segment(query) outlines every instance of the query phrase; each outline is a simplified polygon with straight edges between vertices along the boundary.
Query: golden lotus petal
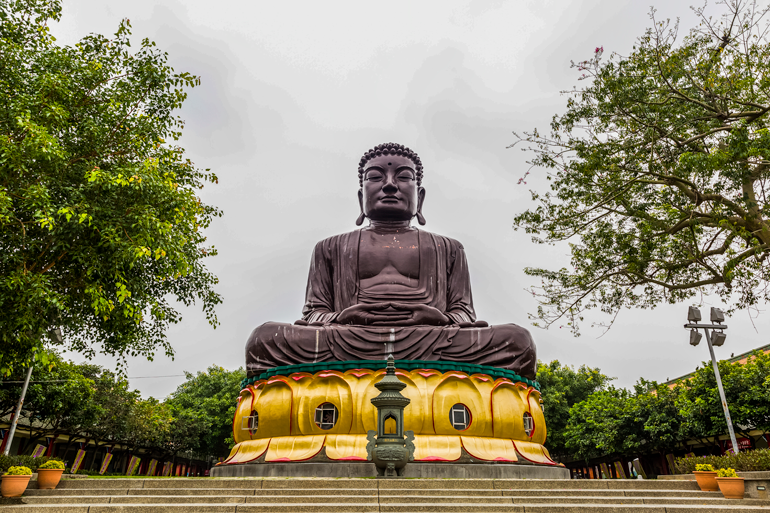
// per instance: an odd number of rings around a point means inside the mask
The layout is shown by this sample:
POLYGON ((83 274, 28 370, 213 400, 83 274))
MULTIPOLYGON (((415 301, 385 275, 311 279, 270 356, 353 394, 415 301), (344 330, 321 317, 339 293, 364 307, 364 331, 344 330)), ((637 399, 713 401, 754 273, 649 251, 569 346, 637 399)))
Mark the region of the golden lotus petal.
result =
POLYGON ((350 432, 353 413, 353 406, 351 390, 343 374, 337 371, 322 371, 314 374, 308 385, 303 388, 303 393, 300 398, 297 416, 297 424, 300 432, 305 435, 346 434, 350 432), (324 403, 330 403, 337 407, 338 415, 337 423, 330 429, 326 430, 320 428, 315 422, 316 409, 324 403))
POLYGON ((292 425, 292 389, 288 382, 288 378, 277 376, 266 381, 262 391, 256 401, 256 408, 259 418, 259 423, 257 431, 253 436, 254 439, 270 438, 290 434, 292 425))
POLYGON ((419 392, 419 401, 414 394, 409 396, 412 401, 408 408, 415 408, 412 412, 412 421, 414 426, 413 430, 416 435, 422 434, 427 435, 435 434, 433 418, 433 392, 437 386, 441 383, 443 377, 442 373, 433 369, 416 369, 409 372, 409 376, 412 382, 419 392), (414 417, 418 415, 423 415, 420 422, 414 423, 414 417))
POLYGON ((461 442, 459 436, 423 435, 417 435, 414 440, 415 448, 415 452, 414 457, 415 461, 454 461, 460 458, 461 454, 461 442))
POLYGON ((318 454, 324 445, 326 435, 318 435, 314 436, 288 436, 272 438, 269 445, 265 459, 266 462, 299 461, 303 461, 309 459, 318 454))
POLYGON ((523 415, 528 409, 525 402, 522 398, 521 390, 525 392, 527 390, 505 378, 500 378, 495 383, 492 393, 492 401, 494 436, 496 438, 503 438, 528 440, 523 424, 523 415))
POLYGON ((557 464, 543 451, 544 447, 539 444, 531 442, 516 440, 512 440, 518 454, 526 460, 534 463, 538 463, 554 465, 557 464))
POLYGON ((368 441, 365 435, 353 435, 347 434, 341 435, 328 435, 325 443, 326 455, 329 459, 336 460, 363 461, 367 461, 367 453, 366 448, 368 441))
POLYGON ((370 400, 380 392, 373 385, 374 381, 379 379, 380 374, 374 371, 367 369, 354 369, 344 372, 343 377, 348 384, 352 393, 353 411, 356 412, 352 417, 352 421, 350 433, 366 433, 370 430, 377 430, 377 412, 370 400))
POLYGON ((229 463, 232 458, 236 455, 240 448, 240 444, 236 444, 231 450, 230 454, 228 456, 223 462, 224 463, 229 463))
POLYGON ((467 453, 476 459, 488 461, 503 461, 514 462, 518 461, 515 449, 511 440, 485 437, 461 436, 462 444, 467 453))
POLYGON ((271 439, 259 439, 257 440, 251 440, 239 443, 239 449, 237 454, 228 461, 229 464, 242 463, 246 463, 255 460, 264 454, 267 449, 271 439))
POLYGON ((530 440, 541 445, 545 442, 547 434, 547 429, 545 419, 540 404, 540 392, 533 388, 530 388, 528 397, 529 413, 532 415, 534 423, 534 430, 530 435, 530 440))
POLYGON ((433 409, 434 413, 433 420, 436 435, 453 435, 482 436, 489 430, 492 418, 489 409, 478 390, 465 373, 450 372, 445 374, 444 378, 436 388, 433 394, 433 409), (469 411, 471 415, 471 423, 465 430, 459 431, 450 423, 449 412, 454 404, 463 404, 469 411))
POLYGON ((247 440, 251 440, 252 436, 250 430, 243 428, 242 424, 245 417, 250 416, 253 408, 254 398, 254 391, 251 385, 240 391, 235 415, 233 421, 233 437, 235 442, 239 443, 247 440))

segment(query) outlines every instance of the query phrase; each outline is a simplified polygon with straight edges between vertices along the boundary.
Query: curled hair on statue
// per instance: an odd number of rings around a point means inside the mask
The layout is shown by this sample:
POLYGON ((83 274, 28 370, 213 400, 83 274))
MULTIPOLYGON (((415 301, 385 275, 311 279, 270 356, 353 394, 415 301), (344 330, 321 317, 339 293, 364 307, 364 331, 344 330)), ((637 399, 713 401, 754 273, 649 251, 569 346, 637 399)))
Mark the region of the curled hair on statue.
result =
POLYGON ((417 185, 420 186, 423 175, 423 167, 420 158, 414 151, 403 145, 391 142, 378 145, 366 152, 361 158, 358 169, 359 181, 360 186, 363 187, 364 169, 367 163, 374 158, 383 155, 398 155, 411 159, 415 166, 417 185))

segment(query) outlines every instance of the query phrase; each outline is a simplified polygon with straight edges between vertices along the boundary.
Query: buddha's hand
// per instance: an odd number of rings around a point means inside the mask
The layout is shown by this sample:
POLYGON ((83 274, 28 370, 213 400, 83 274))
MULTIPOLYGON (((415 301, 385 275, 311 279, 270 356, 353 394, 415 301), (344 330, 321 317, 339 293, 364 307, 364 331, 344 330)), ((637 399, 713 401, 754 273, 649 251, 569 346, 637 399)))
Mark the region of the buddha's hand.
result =
POLYGON ((428 305, 420 304, 398 303, 390 303, 391 308, 398 312, 408 314, 408 316, 404 321, 400 321, 398 325, 428 325, 441 326, 451 324, 451 319, 439 310, 428 305))
POLYGON ((337 318, 336 322, 340 324, 367 325, 403 325, 403 321, 409 320, 410 316, 409 312, 397 310, 391 307, 391 303, 375 303, 371 304, 357 304, 347 308, 342 311, 337 318))
POLYGON ((459 322, 458 321, 457 326, 461 328, 479 328, 488 327, 489 325, 486 321, 480 320, 472 322, 459 322))

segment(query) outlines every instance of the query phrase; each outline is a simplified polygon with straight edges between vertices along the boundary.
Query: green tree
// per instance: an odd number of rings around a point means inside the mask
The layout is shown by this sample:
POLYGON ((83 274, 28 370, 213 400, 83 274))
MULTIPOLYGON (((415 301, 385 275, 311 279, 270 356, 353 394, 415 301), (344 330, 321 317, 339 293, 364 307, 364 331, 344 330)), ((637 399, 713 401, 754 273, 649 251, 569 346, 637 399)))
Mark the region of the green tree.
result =
MULTIPOLYGON (((750 432, 756 428, 764 432, 770 432, 770 356, 757 350, 745 364, 735 364, 722 360, 718 364, 734 428, 738 436, 744 437, 756 443, 758 436, 751 436, 750 432)), ((719 446, 716 437, 727 434, 728 430, 713 368, 710 362, 704 362, 690 378, 680 384, 683 396, 680 406, 680 411, 683 418, 683 428, 689 438, 697 439, 706 445, 719 446)))
POLYGON ((597 392, 571 408, 568 424, 565 431, 566 446, 575 456, 586 459, 605 456, 618 456, 629 457, 656 452, 661 453, 677 448, 684 439, 682 428, 682 418, 679 413, 680 387, 671 388, 654 382, 641 380, 635 386, 633 391, 611 387, 597 392))
POLYGON ((174 417, 184 421, 187 429, 196 430, 196 424, 193 419, 199 419, 205 424, 200 434, 200 444, 195 448, 200 454, 215 456, 225 456, 233 443, 232 424, 241 381, 247 376, 242 368, 230 372, 220 366, 210 366, 207 371, 194 374, 186 372, 186 380, 169 397, 166 402, 173 408, 174 417))
POLYGON ((621 454, 636 448, 640 440, 641 428, 640 423, 636 420, 631 394, 625 389, 612 387, 596 392, 583 401, 573 406, 570 411, 570 419, 564 434, 566 445, 575 456, 587 459, 608 455, 621 454))
MULTIPOLYGON (((39 365, 34 368, 20 418, 32 431, 25 450, 29 450, 40 440, 48 436, 56 437, 61 434, 75 434, 95 420, 94 396, 95 385, 88 375, 95 366, 83 364, 79 365, 62 359, 57 353, 48 352, 46 358, 50 363, 46 365, 39 365)), ((10 383, 4 383, 0 390, 0 417, 5 417, 14 411, 21 392, 24 374, 8 376, 10 383)))
POLYGON ((98 449, 105 446, 112 447, 126 440, 131 426, 131 415, 133 411, 133 406, 140 398, 139 392, 130 388, 127 380, 106 369, 100 369, 100 373, 94 380, 96 387, 94 398, 96 413, 94 422, 84 427, 83 434, 97 442, 91 458, 89 469, 94 471, 94 466, 97 465, 96 456, 98 449))
POLYGON ((147 399, 138 399, 132 405, 127 421, 126 435, 122 441, 130 449, 126 452, 129 454, 140 448, 151 450, 165 449, 164 444, 173 423, 173 418, 169 407, 151 396, 147 399))
POLYGON ((0 369, 2 375, 28 363, 45 342, 58 343, 51 330, 61 327, 66 348, 92 356, 98 343, 101 352, 122 357, 141 355, 151 358, 158 349, 174 354, 165 336, 168 325, 180 321, 180 313, 171 305, 175 300, 189 305, 199 300, 210 323, 217 324, 214 308, 222 299, 212 288, 218 280, 203 266, 203 258, 217 253, 206 245, 203 231, 220 211, 201 202, 197 194, 206 182, 217 182, 214 173, 196 168, 176 143, 184 123, 174 113, 186 98, 185 90, 199 83, 198 77, 174 71, 167 63, 167 55, 145 38, 134 52, 129 46, 130 24, 124 19, 113 38, 91 34, 72 47, 57 45, 47 26, 61 17, 61 0, 12 0, 0 3, 0 165, 0 369))
POLYGON ((570 410, 572 406, 585 400, 594 393, 604 389, 607 384, 613 379, 601 373, 599 369, 582 366, 576 370, 573 366, 561 365, 559 361, 555 360, 547 364, 539 361, 537 368, 537 379, 540 383, 544 409, 544 414, 548 431, 548 444, 549 451, 555 458, 568 453, 565 443, 566 430, 569 420, 570 410))
POLYGON ((741 368, 742 382, 736 386, 731 385, 731 396, 736 406, 730 405, 732 415, 745 437, 752 439, 752 443, 756 443, 757 439, 748 435, 748 430, 740 427, 747 426, 766 432, 770 432, 770 355, 761 351, 755 351, 745 364, 732 364, 741 368))
POLYGON ((641 453, 658 452, 662 454, 679 447, 686 438, 683 428, 683 418, 680 412, 683 388, 679 387, 672 387, 652 381, 641 379, 635 386, 635 398, 636 417, 643 422, 643 437, 637 450, 641 453))
POLYGON ((172 457, 172 462, 176 462, 176 456, 195 453, 201 454, 205 457, 211 454, 202 444, 208 435, 207 430, 211 425, 211 421, 203 416, 199 411, 181 408, 165 403, 172 416, 169 428, 161 442, 163 452, 167 455, 172 457))
POLYGON ((541 302, 537 315, 539 324, 547 326, 563 318, 577 335, 584 310, 597 309, 614 316, 623 307, 651 308, 663 302, 680 302, 704 293, 716 293, 733 309, 750 307, 769 298, 770 206, 768 202, 770 171, 770 33, 767 29, 767 8, 752 0, 729 0, 718 3, 722 14, 713 18, 699 8, 693 11, 701 23, 683 38, 678 38, 678 25, 655 19, 627 56, 614 53, 607 62, 602 61, 603 48, 597 48, 593 58, 575 65, 588 86, 570 91, 565 114, 554 116, 549 136, 536 131, 526 133, 517 140, 535 153, 531 164, 546 169, 551 191, 531 193, 538 206, 515 217, 514 227, 526 230, 538 244, 570 241, 571 267, 558 270, 527 268, 527 274, 541 278, 544 285, 536 290, 541 302))

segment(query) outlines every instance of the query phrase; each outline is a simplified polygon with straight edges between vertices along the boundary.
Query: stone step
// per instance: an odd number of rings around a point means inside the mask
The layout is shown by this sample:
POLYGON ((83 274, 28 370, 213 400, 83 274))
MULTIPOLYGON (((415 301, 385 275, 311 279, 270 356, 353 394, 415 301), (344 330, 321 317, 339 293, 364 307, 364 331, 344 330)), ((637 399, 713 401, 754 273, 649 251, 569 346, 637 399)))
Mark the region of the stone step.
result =
MULTIPOLYGON (((377 504, 380 499, 376 496, 346 496, 342 495, 323 497, 309 495, 295 496, 264 496, 260 497, 248 496, 158 496, 125 495, 106 497, 102 496, 52 497, 28 497, 23 499, 29 504, 52 504, 61 503, 76 504, 80 503, 95 504, 99 503, 120 504, 155 504, 178 503, 234 504, 255 503, 265 504, 276 503, 348 503, 377 504)), ((498 497, 500 499, 510 504, 511 500, 498 497)), ((477 503, 479 498, 469 498, 477 503)), ((400 502, 404 502, 401 497, 400 502)))
MULTIPOLYGON (((706 492, 699 490, 610 490, 595 489, 593 490, 533 489, 513 489, 511 490, 501 490, 503 496, 527 496, 531 497, 546 496, 558 496, 562 495, 581 496, 622 497, 703 497, 722 498, 721 492, 706 492)), ((402 491, 400 493, 404 496, 406 491, 402 491)))
MULTIPOLYGON (((266 496, 299 495, 307 492, 307 490, 288 489, 271 489, 229 488, 141 488, 119 489, 81 488, 58 488, 54 490, 27 489, 24 496, 45 496, 54 495, 61 496, 128 495, 187 495, 202 496, 211 495, 228 496, 233 495, 238 496, 255 495, 266 496)), ((347 495, 378 495, 378 489, 347 489, 343 491, 347 495)), ((313 495, 340 495, 340 489, 313 489, 313 495)), ((469 494, 488 493, 498 496, 503 495, 501 490, 471 490, 469 494)))
POLYGON ((508 506, 475 504, 443 505, 423 508, 412 504, 399 504, 381 505, 380 513, 461 513, 465 512, 492 513, 590 513, 598 512, 603 513, 623 513, 627 512, 640 513, 715 513, 719 512, 742 513, 757 513, 770 511, 770 507, 735 505, 697 506, 665 505, 658 506, 652 505, 640 505, 630 504, 624 505, 589 503, 578 505, 568 503, 564 504, 519 504, 508 506))
POLYGON ((374 504, 326 503, 327 504, 309 503, 298 504, 292 503, 270 504, 243 504, 221 505, 197 503, 178 504, 174 503, 158 504, 118 504, 101 503, 97 504, 74 504, 64 505, 60 504, 9 506, 0 506, 0 513, 151 513, 221 513, 280 513, 303 512, 334 513, 379 513, 381 506, 374 504))
POLYGON ((408 479, 390 480, 338 478, 334 479, 322 478, 201 478, 87 479, 63 479, 59 485, 60 489, 87 489, 91 488, 118 489, 178 488, 183 489, 202 488, 251 489, 350 489, 480 489, 495 490, 518 489, 566 489, 643 490, 699 490, 695 481, 665 480, 540 480, 480 479, 408 479))
POLYGON ((562 490, 573 490, 577 489, 590 490, 596 489, 615 490, 700 490, 695 481, 668 481, 628 479, 598 480, 509 480, 495 479, 494 489, 539 489, 562 490))
MULTIPOLYGON (((597 489, 587 490, 576 489, 572 490, 556 489, 518 489, 496 490, 474 489, 432 489, 428 490, 416 489, 344 489, 344 495, 403 496, 419 496, 428 493, 432 496, 465 496, 488 497, 517 496, 559 496, 567 494, 574 496, 630 497, 705 497, 722 498, 721 492, 703 492, 699 490, 610 490, 597 489)), ((24 496, 109 496, 132 495, 153 496, 279 496, 308 494, 307 490, 293 489, 207 488, 141 488, 119 489, 83 488, 82 489, 58 488, 54 490, 27 489, 24 496)), ((312 489, 313 496, 332 496, 340 494, 340 489, 312 489)))
POLYGON ((118 504, 154 504, 177 503, 236 504, 331 503, 388 504, 511 504, 553 504, 558 503, 581 504, 643 504, 698 505, 728 505, 737 504, 757 506, 770 506, 770 500, 746 499, 736 502, 720 498, 704 498, 681 499, 677 498, 583 497, 556 496, 552 497, 488 497, 481 501, 476 497, 439 496, 411 497, 407 500, 403 497, 379 497, 341 496, 331 497, 327 500, 321 500, 317 497, 309 496, 257 497, 251 496, 203 497, 182 496, 178 497, 160 496, 123 496, 106 498, 97 496, 89 497, 32 497, 25 499, 28 504, 97 504, 101 503, 118 504))
POLYGON ((526 496, 496 497, 458 496, 347 496, 341 495, 325 498, 309 495, 283 496, 163 496, 123 495, 107 497, 101 496, 40 496, 26 497, 22 500, 28 504, 134 504, 197 503, 216 504, 291 503, 330 503, 429 504, 515 504, 564 503, 581 504, 588 503, 611 504, 651 504, 696 505, 737 504, 763 506, 770 506, 770 500, 747 499, 738 502, 718 497, 711 498, 631 497, 563 496, 534 497, 526 496))
POLYGON ((770 507, 743 504, 742 501, 731 501, 726 504, 708 505, 673 505, 669 504, 655 505, 587 503, 583 504, 565 503, 541 504, 525 503, 508 505, 471 503, 423 504, 406 503, 386 504, 339 503, 327 504, 312 503, 236 504, 225 505, 221 504, 190 503, 182 504, 175 503, 157 504, 60 504, 17 506, 0 506, 0 513, 52 513, 56 512, 69 513, 177 513, 193 511, 203 513, 213 512, 244 513, 280 513, 303 512, 336 513, 407 513, 472 512, 485 513, 585 513, 589 512, 612 513, 630 512, 637 513, 710 513, 714 512, 747 513, 770 511, 770 507))
MULTIPOLYGON (((746 505, 766 506, 770 507, 770 500, 748 499, 737 501, 725 499, 721 496, 712 498, 664 498, 617 497, 573 496, 555 495, 557 496, 541 497, 488 497, 481 500, 477 497, 436 496, 398 497, 379 497, 380 504, 415 503, 425 504, 454 503, 499 504, 520 504, 527 503, 531 504, 546 503, 573 503, 578 504, 589 503, 612 504, 691 504, 729 504, 738 503, 746 505)), ((248 502, 258 502, 261 498, 249 498, 248 502)))

